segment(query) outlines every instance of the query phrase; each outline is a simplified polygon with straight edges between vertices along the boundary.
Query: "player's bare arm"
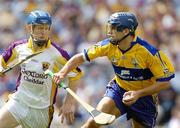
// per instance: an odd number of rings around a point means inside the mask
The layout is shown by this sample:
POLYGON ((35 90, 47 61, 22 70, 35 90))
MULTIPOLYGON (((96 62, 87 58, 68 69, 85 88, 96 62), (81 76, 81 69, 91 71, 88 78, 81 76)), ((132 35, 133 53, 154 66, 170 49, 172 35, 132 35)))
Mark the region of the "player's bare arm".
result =
POLYGON ((124 93, 123 98, 123 103, 129 106, 130 105, 131 105, 137 101, 140 97, 151 95, 158 93, 163 90, 170 88, 170 86, 169 82, 157 82, 157 83, 149 87, 136 91, 129 91, 124 93))
MULTIPOLYGON (((73 124, 73 123, 75 119, 74 114, 75 108, 74 104, 75 106, 75 100, 68 92, 67 94, 63 105, 60 109, 59 112, 59 116, 61 116, 61 123, 63 123, 65 118, 66 118, 66 123, 69 124, 73 124)), ((79 82, 77 80, 75 81, 71 81, 69 82, 69 86, 68 86, 72 91, 76 92, 77 88, 77 86, 79 82)))
POLYGON ((81 54, 78 54, 72 57, 65 65, 59 72, 54 74, 53 79, 53 81, 57 84, 61 83, 59 82, 63 80, 64 80, 64 79, 68 73, 80 65, 84 62, 83 54, 79 53, 81 54))

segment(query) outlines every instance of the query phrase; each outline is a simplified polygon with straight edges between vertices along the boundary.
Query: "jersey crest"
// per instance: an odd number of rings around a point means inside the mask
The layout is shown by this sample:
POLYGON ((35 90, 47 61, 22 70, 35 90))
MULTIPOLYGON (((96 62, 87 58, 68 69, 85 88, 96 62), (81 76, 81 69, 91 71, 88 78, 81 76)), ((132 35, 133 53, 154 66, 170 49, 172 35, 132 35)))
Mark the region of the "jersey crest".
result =
POLYGON ((118 59, 117 61, 116 57, 112 57, 111 61, 113 63, 111 64, 117 65, 118 63, 118 59))
POLYGON ((134 68, 138 68, 138 60, 137 62, 136 58, 132 58, 131 63, 133 64, 134 68))
POLYGON ((42 67, 43 71, 47 71, 45 70, 49 69, 50 63, 46 62, 42 62, 42 67))

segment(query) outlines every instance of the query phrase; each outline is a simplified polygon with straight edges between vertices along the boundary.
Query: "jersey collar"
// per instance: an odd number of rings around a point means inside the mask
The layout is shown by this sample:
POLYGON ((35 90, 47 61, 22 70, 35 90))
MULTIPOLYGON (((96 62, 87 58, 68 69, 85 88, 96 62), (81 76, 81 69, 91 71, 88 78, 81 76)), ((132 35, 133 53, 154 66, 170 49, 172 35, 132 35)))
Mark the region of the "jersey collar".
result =
POLYGON ((124 50, 123 50, 118 47, 123 54, 130 50, 137 42, 138 36, 135 36, 133 40, 130 45, 131 45, 128 49, 124 50))
MULTIPOLYGON (((32 49, 33 52, 35 52, 35 49, 33 47, 33 42, 31 36, 28 40, 28 48, 32 49)), ((51 40, 49 39, 46 47, 44 48, 49 48, 51 44, 51 40)))

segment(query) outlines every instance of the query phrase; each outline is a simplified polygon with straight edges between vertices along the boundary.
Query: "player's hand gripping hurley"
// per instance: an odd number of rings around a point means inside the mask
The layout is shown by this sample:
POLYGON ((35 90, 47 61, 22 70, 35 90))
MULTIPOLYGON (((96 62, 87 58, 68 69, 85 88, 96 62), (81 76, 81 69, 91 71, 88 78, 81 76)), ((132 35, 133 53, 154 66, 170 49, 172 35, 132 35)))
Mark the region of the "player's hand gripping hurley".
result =
MULTIPOLYGON (((69 93, 83 106, 89 113, 97 124, 104 125, 105 125, 113 123, 113 122, 115 119, 115 115, 113 115, 101 112, 97 110, 90 105, 85 102, 69 88, 67 86, 66 87, 62 81, 59 86, 63 88, 69 93)), ((54 74, 49 70, 47 70, 46 69, 45 74, 47 74, 52 77, 53 77, 54 74)))

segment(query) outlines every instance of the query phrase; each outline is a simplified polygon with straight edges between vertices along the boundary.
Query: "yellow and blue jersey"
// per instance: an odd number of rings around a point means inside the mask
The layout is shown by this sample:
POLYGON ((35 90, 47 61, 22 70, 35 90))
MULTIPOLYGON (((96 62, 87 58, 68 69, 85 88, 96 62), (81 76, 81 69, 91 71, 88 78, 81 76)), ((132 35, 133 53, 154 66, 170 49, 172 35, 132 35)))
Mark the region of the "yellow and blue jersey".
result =
POLYGON ((87 49, 84 50, 84 58, 88 61, 90 61, 98 57, 106 56, 112 64, 115 73, 115 77, 114 78, 119 85, 119 86, 128 91, 129 90, 137 90, 145 88, 152 85, 157 81, 161 82, 165 81, 169 81, 171 79, 175 76, 174 71, 175 73, 174 68, 172 64, 166 55, 161 51, 157 49, 151 45, 146 41, 141 39, 142 38, 137 37, 135 41, 132 42, 130 47, 126 51, 122 51, 118 46, 119 45, 114 45, 109 41, 111 40, 107 39, 101 41, 87 49))
MULTIPOLYGON (((43 72, 48 69, 54 72, 58 72, 65 64, 70 58, 68 53, 60 47, 53 42, 49 40, 46 47, 44 48, 42 53, 35 56, 29 59, 20 65, 21 69, 17 82, 17 91, 11 96, 15 99, 17 99, 29 106, 35 108, 45 108, 51 105, 55 102, 55 98, 57 93, 57 86, 53 83, 51 78, 43 72)), ((33 46, 32 39, 30 38, 31 39, 26 39, 14 42, 9 47, 1 56, 2 64, 5 69, 9 64, 15 60, 19 61, 34 53, 35 53, 35 51, 32 46, 33 46)), ((79 79, 82 75, 82 71, 78 68, 76 68, 67 75, 67 81, 71 81, 79 79)))

